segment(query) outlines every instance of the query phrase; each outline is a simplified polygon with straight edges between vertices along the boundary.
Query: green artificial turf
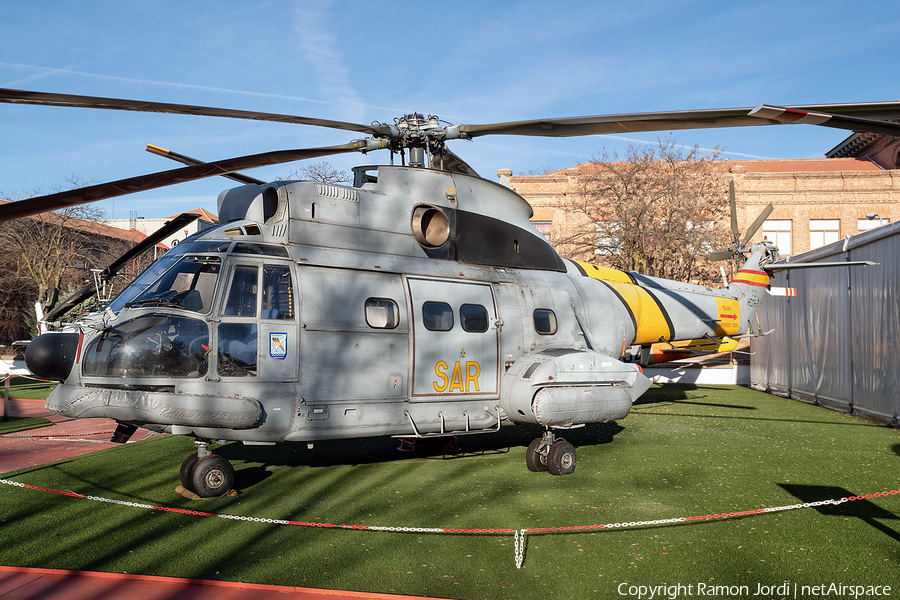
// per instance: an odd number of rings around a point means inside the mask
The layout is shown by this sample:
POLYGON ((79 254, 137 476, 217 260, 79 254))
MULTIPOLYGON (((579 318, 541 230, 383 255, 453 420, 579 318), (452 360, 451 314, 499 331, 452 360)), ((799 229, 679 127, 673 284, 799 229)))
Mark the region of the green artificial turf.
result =
POLYGON ((45 399, 56 385, 56 382, 45 382, 23 377, 13 376, 10 382, 10 398, 21 399, 45 399))
MULTIPOLYGON (((209 512, 309 522, 404 527, 483 528, 541 528, 633 522, 733 512, 900 489, 900 432, 842 414, 736 386, 663 386, 650 390, 627 418, 615 424, 584 427, 564 435, 579 448, 576 473, 564 478, 526 471, 525 446, 540 433, 536 427, 505 428, 500 434, 459 438, 466 453, 449 458, 440 455, 398 453, 398 440, 385 438, 298 445, 254 448, 230 443, 215 451, 234 463, 241 497, 191 501, 175 494, 181 460, 192 451, 191 439, 165 436, 6 475, 3 479, 117 500, 209 512)), ((4 485, 0 489, 0 562, 7 565, 120 572, 456 598, 620 598, 619 586, 691 585, 696 596, 699 584, 737 586, 792 584, 893 585, 900 592, 900 494, 822 507, 725 519, 623 529, 527 534, 524 568, 515 569, 513 535, 360 531, 236 521, 115 505, 4 485)))
POLYGON ((0 420, 0 435, 6 434, 53 425, 53 423, 45 419, 36 417, 10 417, 9 421, 5 421, 0 420))

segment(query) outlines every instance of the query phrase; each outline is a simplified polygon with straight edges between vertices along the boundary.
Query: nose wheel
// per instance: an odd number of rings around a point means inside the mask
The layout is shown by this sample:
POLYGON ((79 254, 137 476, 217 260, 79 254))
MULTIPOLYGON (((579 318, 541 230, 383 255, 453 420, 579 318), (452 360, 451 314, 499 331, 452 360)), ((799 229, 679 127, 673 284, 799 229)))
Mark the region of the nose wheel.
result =
POLYGON ((574 472, 577 461, 576 449, 572 444, 561 438, 557 438, 552 430, 547 429, 541 438, 534 439, 529 445, 526 452, 526 464, 529 470, 533 472, 549 471, 554 476, 568 475, 574 472))
POLYGON ((229 461, 208 451, 208 443, 198 440, 194 442, 198 449, 186 458, 181 465, 180 474, 180 480, 183 487, 198 496, 206 498, 223 496, 232 490, 235 477, 234 469, 229 461))

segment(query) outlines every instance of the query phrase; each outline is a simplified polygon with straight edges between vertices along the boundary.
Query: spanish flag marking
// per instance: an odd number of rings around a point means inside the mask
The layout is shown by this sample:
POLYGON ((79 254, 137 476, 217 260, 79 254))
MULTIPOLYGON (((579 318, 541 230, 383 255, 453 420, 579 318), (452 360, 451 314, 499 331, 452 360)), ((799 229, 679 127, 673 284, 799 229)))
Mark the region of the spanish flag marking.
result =
POLYGON ((767 287, 769 282, 769 275, 763 271, 748 270, 740 269, 731 283, 740 283, 757 287, 767 287))

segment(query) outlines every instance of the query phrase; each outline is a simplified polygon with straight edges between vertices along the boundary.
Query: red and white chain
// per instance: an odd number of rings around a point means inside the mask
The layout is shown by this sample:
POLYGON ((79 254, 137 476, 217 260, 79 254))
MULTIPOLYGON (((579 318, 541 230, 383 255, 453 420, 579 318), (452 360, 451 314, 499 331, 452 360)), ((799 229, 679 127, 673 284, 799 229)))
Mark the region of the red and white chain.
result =
POLYGON ((589 530, 630 528, 738 517, 829 505, 835 506, 848 502, 900 494, 900 490, 893 490, 876 493, 790 505, 716 514, 655 520, 561 527, 513 529, 500 528, 480 529, 405 527, 336 524, 250 517, 235 515, 213 513, 123 501, 45 488, 8 480, 0 479, 0 483, 22 488, 40 491, 77 498, 137 508, 197 516, 225 518, 231 520, 295 526, 409 533, 496 534, 514 534, 515 559, 517 568, 521 568, 524 561, 526 533, 576 532, 589 530))

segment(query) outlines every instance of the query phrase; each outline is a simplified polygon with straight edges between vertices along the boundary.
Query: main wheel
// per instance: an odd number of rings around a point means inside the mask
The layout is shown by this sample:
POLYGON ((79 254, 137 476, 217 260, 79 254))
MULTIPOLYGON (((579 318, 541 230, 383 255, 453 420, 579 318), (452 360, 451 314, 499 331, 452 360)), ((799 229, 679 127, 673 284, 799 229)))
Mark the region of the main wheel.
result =
POLYGON ((538 449, 542 441, 542 438, 537 438, 529 444, 526 453, 526 464, 529 470, 533 472, 540 472, 547 471, 548 468, 543 457, 539 454, 538 449))
POLYGON ((235 477, 233 466, 225 459, 216 455, 210 454, 197 460, 190 477, 190 485, 189 489, 201 497, 216 497, 225 495, 232 489, 235 477))
POLYGON ((559 440, 552 445, 549 451, 547 459, 547 468, 552 475, 568 475, 574 472, 576 465, 576 451, 574 446, 570 443, 564 440, 559 440))
POLYGON ((183 487, 193 492, 191 478, 192 472, 199 459, 197 450, 186 458, 183 462, 180 469, 180 480, 183 487))

